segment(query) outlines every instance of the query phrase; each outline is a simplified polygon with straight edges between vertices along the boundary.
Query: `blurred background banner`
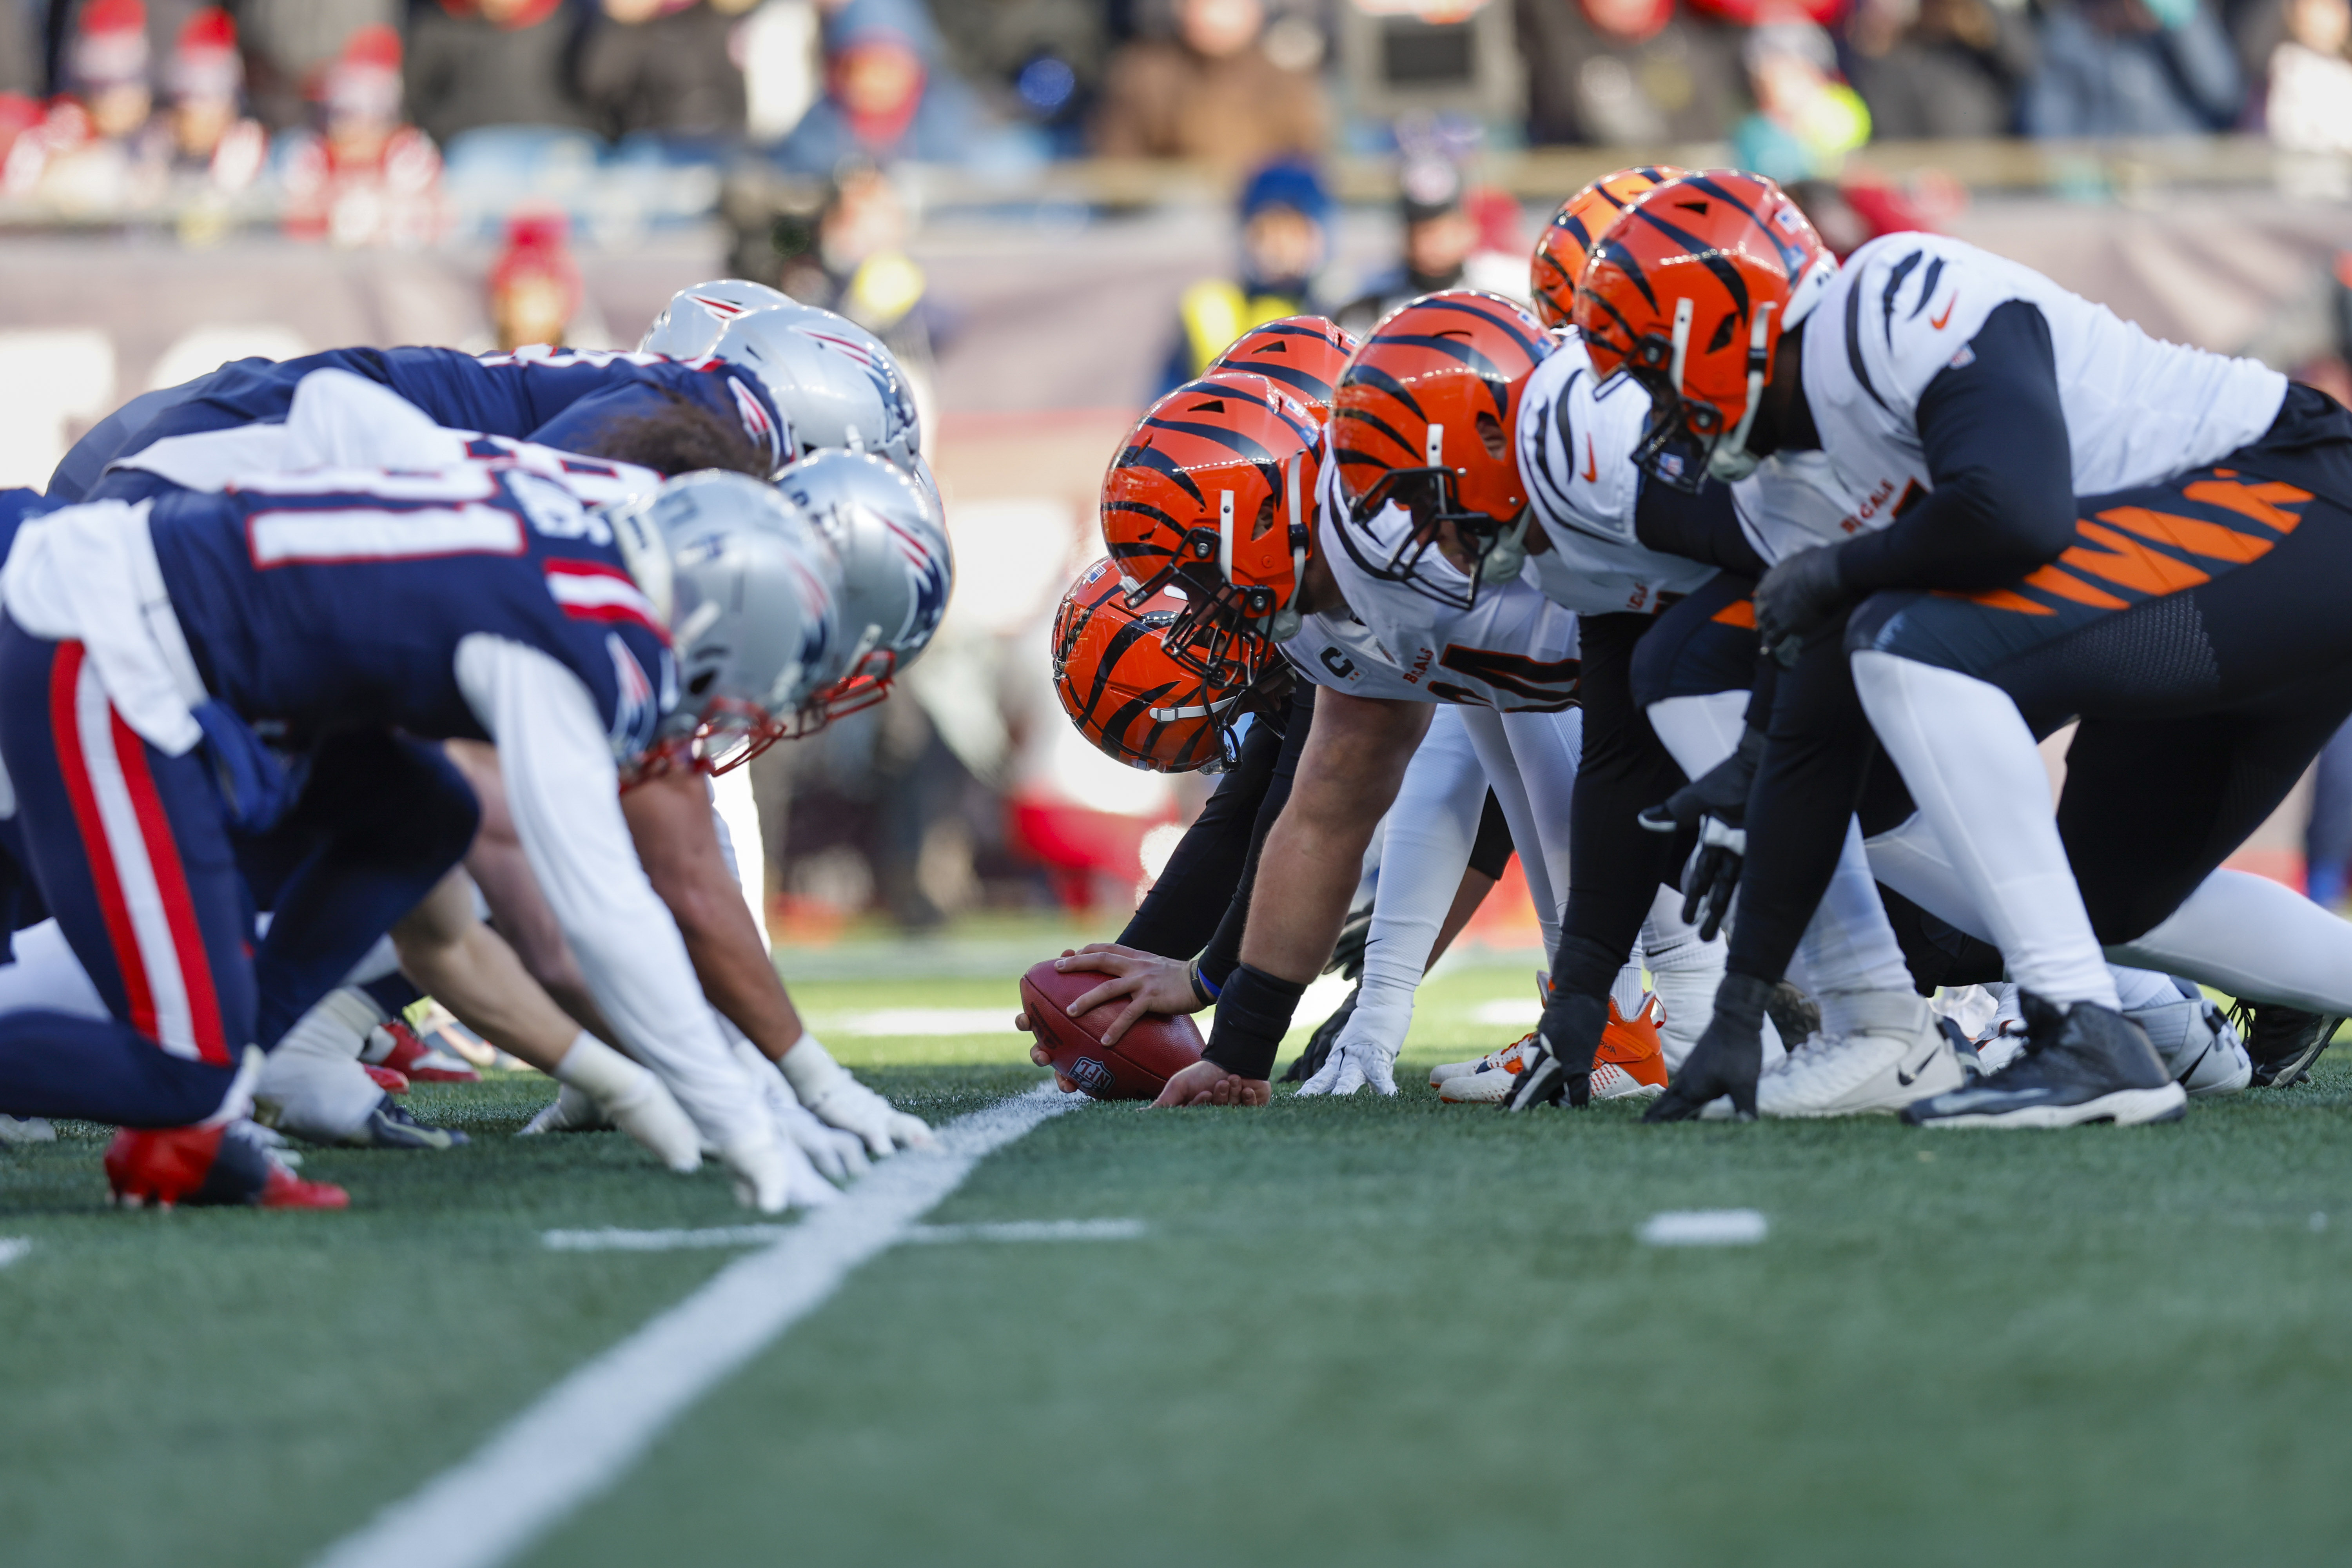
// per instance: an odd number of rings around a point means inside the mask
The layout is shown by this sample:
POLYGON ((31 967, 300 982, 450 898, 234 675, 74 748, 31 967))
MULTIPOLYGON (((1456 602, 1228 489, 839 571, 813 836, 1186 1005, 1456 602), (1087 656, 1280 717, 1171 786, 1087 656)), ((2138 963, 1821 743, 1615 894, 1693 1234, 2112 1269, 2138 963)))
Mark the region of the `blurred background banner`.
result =
MULTIPOLYGON (((1314 310, 1360 331, 1417 292, 1465 285, 1525 294, 1528 247, 1556 205, 1589 179, 1630 163, 1739 164, 1782 180, 1841 254, 1884 232, 1932 227, 2020 259, 2163 337, 2261 357, 2341 395, 2352 393, 2352 14, 2346 0, 0 0, 0 483, 38 485, 74 437, 122 399, 238 359, 362 343, 628 348, 675 289, 719 275, 751 277, 845 313, 882 336, 910 370, 959 554, 960 586, 940 640, 894 700, 757 764, 780 931, 810 941, 877 917, 916 930, 979 910, 1124 910, 1209 784, 1126 771, 1089 750, 1064 721, 1047 686, 1046 622, 1064 585, 1096 549, 1095 489, 1137 411, 1257 321, 1314 310)), ((2352 741, 2248 850, 2249 862, 2333 900, 2352 851, 2352 741)))

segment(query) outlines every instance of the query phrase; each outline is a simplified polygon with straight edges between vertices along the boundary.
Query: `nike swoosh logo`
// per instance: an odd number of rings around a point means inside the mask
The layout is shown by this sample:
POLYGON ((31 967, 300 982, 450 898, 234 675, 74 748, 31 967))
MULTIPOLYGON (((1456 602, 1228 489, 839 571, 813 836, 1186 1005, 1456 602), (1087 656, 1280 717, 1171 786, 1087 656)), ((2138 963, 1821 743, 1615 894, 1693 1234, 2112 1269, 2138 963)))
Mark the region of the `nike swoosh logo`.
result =
POLYGON ((1587 441, 1588 454, 1587 467, 1583 475, 1584 480, 1589 483, 1595 481, 1597 478, 1597 468, 1592 437, 1588 434, 1587 441))
POLYGON ((1957 290, 1939 315, 1930 319, 1931 327, 1939 331, 1944 329, 1950 320, 1957 302, 1957 290))
POLYGON ((1934 1060, 1937 1053, 1931 1050, 1910 1068, 1898 1066, 1898 1082, 1901 1086, 1907 1087, 1916 1081, 1934 1060))

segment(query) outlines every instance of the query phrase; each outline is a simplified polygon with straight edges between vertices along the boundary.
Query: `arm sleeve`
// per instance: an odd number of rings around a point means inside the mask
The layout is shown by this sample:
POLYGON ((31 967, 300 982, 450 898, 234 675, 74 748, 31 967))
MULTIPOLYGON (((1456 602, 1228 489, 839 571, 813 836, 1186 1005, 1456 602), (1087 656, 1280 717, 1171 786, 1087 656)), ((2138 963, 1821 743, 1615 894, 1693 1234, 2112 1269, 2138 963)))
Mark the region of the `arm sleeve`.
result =
POLYGON ((2074 539, 2074 515, 2071 450, 2047 322, 2037 306, 2012 300, 1993 310, 1955 363, 1938 372, 1919 398, 1917 426, 1935 489, 1883 530, 1838 545, 1840 578, 1856 596, 1889 589, 1976 591, 2001 586, 2055 559, 2074 539))
POLYGON ((1265 841, 1286 804, 1300 756, 1312 725, 1315 687, 1302 682, 1295 691, 1288 726, 1254 821, 1243 870, 1223 917, 1200 959, 1201 973, 1213 984, 1222 985, 1237 967, 1258 865, 1265 841))
POLYGON ((1760 577, 1767 568, 1740 526, 1728 486, 1709 482, 1695 494, 1643 479, 1635 509, 1635 535, 1642 546, 1657 552, 1711 564, 1749 578, 1760 577))
POLYGON ((1226 773, 1180 841, 1163 870, 1118 939, 1118 944, 1167 957, 1190 960, 1207 945, 1243 880, 1255 837, 1255 823, 1284 739, 1261 721, 1244 740, 1238 764, 1226 773))
POLYGON ((683 940, 636 858, 620 806, 616 769, 591 695, 581 679, 543 652, 501 638, 478 633, 460 640, 455 666, 458 688, 498 748, 509 808, 531 870, 577 955, 599 1007, 623 1038, 617 1042, 657 1071, 710 1143, 723 1149, 761 1138, 763 1110, 729 1051, 697 982, 683 940))

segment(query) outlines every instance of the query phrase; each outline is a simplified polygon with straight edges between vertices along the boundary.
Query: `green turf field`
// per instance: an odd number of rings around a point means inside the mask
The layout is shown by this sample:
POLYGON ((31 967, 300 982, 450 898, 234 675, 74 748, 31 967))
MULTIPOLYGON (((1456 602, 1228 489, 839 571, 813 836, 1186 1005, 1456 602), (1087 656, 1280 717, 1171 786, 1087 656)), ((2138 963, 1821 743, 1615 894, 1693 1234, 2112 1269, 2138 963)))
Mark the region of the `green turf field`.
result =
MULTIPOLYGON (((1889 1123, 1643 1129, 1622 1109, 1523 1118, 1440 1105, 1413 1073, 1401 1099, 1176 1114, 1089 1105, 988 1158, 929 1218, 940 1223, 1079 1217, 1141 1220, 1140 1239, 907 1246, 884 1255, 669 1431, 646 1459, 521 1560, 548 1566, 690 1563, 2167 1563, 2339 1562, 2352 1555, 2352 1500, 2337 1443, 2352 1398, 2352 1076, 2336 1054, 2311 1086, 2198 1108, 2178 1127, 2060 1134, 1916 1133, 1889 1123), (1771 1233, 1755 1247, 1661 1251, 1633 1239, 1658 1210, 1760 1208, 1771 1233)), ((0 1236, 33 1242, 0 1281, 0 1563, 299 1564, 451 1465, 560 1378, 725 1268, 728 1251, 559 1253, 540 1245, 548 1227, 702 1227, 742 1223, 719 1174, 667 1178, 616 1134, 510 1140, 550 1086, 524 1077, 415 1097, 420 1111, 468 1126, 478 1142, 455 1156, 313 1152, 304 1171, 352 1187, 349 1215, 116 1215, 103 1208, 97 1129, 0 1156, 0 1236)), ((828 981, 796 987, 837 1055, 937 1121, 1034 1085, 1016 1037, 859 1038, 834 1024, 887 1008, 1011 1007, 1007 983, 828 981)), ((1519 968, 1464 970, 1432 981, 1405 1066, 1470 1053, 1517 1031, 1474 1022, 1476 1005, 1528 992, 1519 968)))

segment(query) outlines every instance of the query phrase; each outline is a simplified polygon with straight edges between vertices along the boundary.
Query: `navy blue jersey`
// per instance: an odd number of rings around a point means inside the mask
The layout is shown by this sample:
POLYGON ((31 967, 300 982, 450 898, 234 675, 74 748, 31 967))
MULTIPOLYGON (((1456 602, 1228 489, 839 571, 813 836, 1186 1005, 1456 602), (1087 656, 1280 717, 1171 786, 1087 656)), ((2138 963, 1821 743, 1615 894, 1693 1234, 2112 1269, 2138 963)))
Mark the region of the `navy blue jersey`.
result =
MULTIPOLYGON (((343 348, 280 363, 251 358, 225 365, 204 381, 200 389, 128 436, 106 460, 125 458, 162 438, 286 419, 297 384, 311 371, 342 369, 390 388, 445 427, 526 439, 568 451, 582 449, 611 418, 657 412, 673 395, 739 423, 756 444, 780 464, 786 447, 784 424, 757 377, 716 361, 680 362, 648 354, 540 351, 478 357, 447 348, 343 348)), ((93 500, 110 492, 93 486, 93 500)))
POLYGON ((529 473, 484 466, 425 474, 320 474, 257 479, 221 494, 176 490, 154 500, 149 522, 163 579, 206 689, 265 734, 298 750, 333 730, 394 726, 424 739, 488 739, 454 679, 458 641, 484 632, 545 652, 583 680, 605 725, 617 761, 646 750, 677 691, 667 632, 623 565, 607 524, 560 485, 529 473))

